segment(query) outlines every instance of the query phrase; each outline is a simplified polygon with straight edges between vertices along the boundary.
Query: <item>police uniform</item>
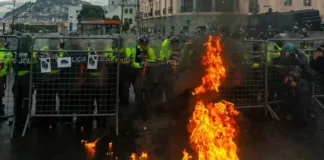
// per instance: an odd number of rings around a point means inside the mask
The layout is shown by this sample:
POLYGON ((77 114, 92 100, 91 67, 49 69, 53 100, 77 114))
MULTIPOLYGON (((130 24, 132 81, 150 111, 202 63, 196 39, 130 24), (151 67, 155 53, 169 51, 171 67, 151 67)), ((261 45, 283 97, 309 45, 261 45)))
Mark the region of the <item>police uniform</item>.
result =
POLYGON ((15 122, 16 126, 20 126, 24 124, 24 120, 28 112, 29 104, 29 100, 30 78, 30 65, 32 56, 30 49, 32 38, 30 35, 23 35, 20 39, 20 47, 18 55, 16 57, 15 61, 12 62, 18 65, 15 65, 15 69, 18 73, 18 78, 16 79, 14 84, 12 90, 14 96, 15 104, 15 122))
MULTIPOLYGON (((169 44, 167 45, 166 44, 162 45, 162 48, 160 52, 160 56, 159 58, 160 60, 164 60, 166 65, 162 65, 163 69, 162 73, 164 76, 164 78, 160 78, 164 80, 165 81, 161 83, 160 91, 162 95, 158 95, 162 98, 164 93, 165 94, 166 102, 170 102, 174 97, 173 84, 177 77, 179 73, 179 65, 183 56, 186 54, 189 54, 185 56, 190 56, 191 56, 192 52, 191 53, 189 49, 188 52, 184 52, 180 47, 180 39, 177 37, 171 37, 168 41, 169 44), (177 48, 172 48, 172 45, 177 45, 177 48), (164 47, 168 46, 168 48, 164 47)), ((170 104, 167 104, 168 107, 171 107, 170 104)))
POLYGON ((132 53, 132 49, 128 47, 123 47, 120 49, 116 48, 115 50, 119 52, 120 54, 120 66, 119 73, 120 71, 119 84, 119 94, 120 104, 124 106, 128 106, 129 102, 129 90, 132 82, 130 79, 132 73, 131 72, 131 61, 130 61, 132 53))
POLYGON ((148 65, 149 64, 153 65, 154 62, 156 62, 156 57, 154 51, 151 47, 148 46, 149 41, 147 37, 146 36, 142 36, 140 37, 139 38, 139 45, 137 46, 132 54, 132 62, 131 66, 136 69, 135 70, 137 77, 136 83, 134 87, 135 91, 135 99, 137 107, 137 111, 141 114, 144 119, 148 118, 148 112, 150 108, 152 99, 154 95, 153 91, 153 84, 156 80, 156 78, 154 74, 154 70, 155 68, 148 65), (142 48, 141 45, 144 47, 146 48, 142 48), (145 101, 144 99, 145 96, 145 101))
POLYGON ((6 77, 9 65, 11 63, 12 57, 12 53, 8 51, 7 50, 7 49, 3 47, 1 48, 0 49, 0 99, 1 97, 0 104, 0 116, 4 116, 5 112, 4 111, 5 106, 2 101, 2 99, 5 95, 6 83, 7 80, 6 77))

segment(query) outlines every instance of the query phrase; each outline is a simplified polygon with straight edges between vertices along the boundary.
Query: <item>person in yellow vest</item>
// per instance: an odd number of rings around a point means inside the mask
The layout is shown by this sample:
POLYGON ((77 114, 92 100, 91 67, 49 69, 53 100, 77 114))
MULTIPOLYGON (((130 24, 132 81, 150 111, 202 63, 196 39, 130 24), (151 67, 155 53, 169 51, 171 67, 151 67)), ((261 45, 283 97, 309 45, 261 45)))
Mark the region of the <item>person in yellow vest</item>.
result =
POLYGON ((148 114, 151 104, 152 99, 153 101, 153 93, 152 95, 153 86, 151 85, 157 81, 155 76, 154 73, 154 67, 152 67, 156 61, 156 56, 153 49, 149 45, 149 41, 148 37, 144 36, 140 36, 138 39, 138 44, 134 50, 133 49, 132 57, 132 61, 131 65, 134 69, 134 71, 136 75, 136 83, 134 87, 135 91, 135 101, 137 108, 137 113, 142 115, 140 116, 146 121, 149 115, 148 114))
POLYGON ((129 91, 131 84, 131 82, 129 78, 131 77, 131 59, 132 49, 125 45, 124 42, 123 38, 120 38, 120 46, 117 45, 117 42, 115 42, 113 46, 117 46, 113 49, 116 51, 118 51, 119 55, 120 63, 120 68, 119 73, 120 71, 119 84, 119 95, 120 105, 124 106, 128 106, 129 104, 129 91))
POLYGON ((159 91, 161 100, 163 101, 163 92, 164 94, 167 105, 164 104, 162 109, 164 109, 169 110, 171 106, 172 107, 169 103, 174 97, 173 91, 173 83, 179 71, 179 65, 183 54, 189 54, 182 51, 180 47, 180 43, 181 43, 179 38, 175 36, 173 36, 168 40, 168 44, 164 44, 163 48, 163 45, 160 52, 159 60, 165 61, 165 65, 162 66, 163 68, 162 72, 163 76, 163 82, 160 83, 159 91), (164 47, 166 46, 169 48, 164 47), (165 107, 168 106, 168 108, 165 107))
MULTIPOLYGON (((57 93, 59 92, 58 87, 60 79, 60 70, 57 66, 57 57, 62 56, 62 52, 58 51, 54 52, 49 50, 56 50, 59 45, 59 40, 54 39, 49 41, 49 46, 44 46, 37 51, 33 51, 33 72, 36 73, 33 79, 33 83, 36 87, 36 114, 56 114, 56 105, 57 93), (41 73, 42 69, 43 68, 51 69, 49 71, 41 73), (49 58, 48 64, 45 60, 44 58, 49 58)), ((45 122, 47 121, 42 121, 45 122)))
POLYGON ((7 51, 7 49, 5 47, 5 41, 4 39, 0 39, 0 99, 1 97, 0 104, 0 116, 4 116, 5 114, 4 110, 5 106, 2 101, 2 99, 5 95, 6 83, 7 80, 6 77, 9 65, 11 61, 12 55, 11 57, 11 52, 7 51))

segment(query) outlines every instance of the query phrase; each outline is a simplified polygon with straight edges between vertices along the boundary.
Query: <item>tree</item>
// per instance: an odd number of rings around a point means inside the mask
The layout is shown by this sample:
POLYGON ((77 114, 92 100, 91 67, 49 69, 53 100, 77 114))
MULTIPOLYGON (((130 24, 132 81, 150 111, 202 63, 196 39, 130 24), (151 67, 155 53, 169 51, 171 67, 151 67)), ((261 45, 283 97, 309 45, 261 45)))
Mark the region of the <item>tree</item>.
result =
POLYGON ((128 21, 125 21, 123 24, 122 28, 123 32, 127 32, 130 28, 130 25, 128 21))
POLYGON ((113 20, 120 20, 119 16, 115 15, 110 19, 113 20))
POLYGON ((105 19, 105 13, 102 7, 101 6, 91 5, 83 5, 81 10, 77 17, 77 19, 79 22, 79 23, 83 20, 89 20, 89 19, 93 20, 96 19, 94 20, 101 19, 105 19))

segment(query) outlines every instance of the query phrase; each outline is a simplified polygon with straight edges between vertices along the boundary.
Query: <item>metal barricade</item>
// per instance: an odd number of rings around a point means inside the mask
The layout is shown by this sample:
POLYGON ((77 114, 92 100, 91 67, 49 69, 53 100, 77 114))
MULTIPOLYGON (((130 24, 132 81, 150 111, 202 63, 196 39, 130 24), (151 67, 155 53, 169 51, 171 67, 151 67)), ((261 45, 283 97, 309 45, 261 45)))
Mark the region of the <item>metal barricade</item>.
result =
POLYGON ((0 36, 0 45, 2 45, 0 49, 0 93, 1 97, 0 110, 0 141, 11 139, 13 137, 15 121, 15 114, 14 103, 15 105, 13 87, 17 75, 14 69, 14 61, 15 57, 19 51, 19 41, 18 37, 14 36, 0 36), (8 126, 7 124, 13 124, 12 126, 8 126), (10 119, 8 121, 4 121, 4 120, 10 119), (5 124, 4 122, 9 122, 5 124))
POLYGON ((267 86, 266 82, 267 76, 266 56, 265 41, 260 40, 242 41, 237 41, 227 40, 223 42, 225 46, 235 46, 235 48, 228 48, 224 47, 225 49, 223 56, 224 65, 227 70, 227 76, 220 89, 220 94, 221 98, 231 101, 236 105, 236 108, 240 108, 244 109, 249 108, 263 108, 270 113, 273 118, 279 119, 272 109, 268 104, 267 97, 267 86))
POLYGON ((116 124, 116 133, 118 136, 118 121, 119 63, 119 54, 112 49, 111 45, 115 42, 116 48, 121 45, 119 38, 101 37, 79 37, 64 37, 64 50, 55 48, 61 43, 62 48, 62 37, 35 37, 33 40, 33 49, 30 79, 30 94, 29 111, 22 136, 24 136, 29 125, 31 117, 70 117, 74 119, 78 117, 102 117, 115 116, 116 124), (49 44, 38 45, 38 42, 43 42, 47 40, 49 44))

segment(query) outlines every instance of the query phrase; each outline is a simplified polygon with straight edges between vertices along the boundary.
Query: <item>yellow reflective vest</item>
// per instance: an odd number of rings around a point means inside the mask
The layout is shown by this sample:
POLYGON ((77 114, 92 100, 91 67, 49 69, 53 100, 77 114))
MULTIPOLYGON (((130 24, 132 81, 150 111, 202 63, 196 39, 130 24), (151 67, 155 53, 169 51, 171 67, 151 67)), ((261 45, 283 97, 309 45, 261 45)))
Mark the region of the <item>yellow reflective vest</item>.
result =
POLYGON ((162 42, 159 58, 159 60, 163 60, 168 59, 167 57, 169 56, 167 55, 169 50, 170 50, 170 46, 169 41, 170 40, 166 39, 162 42))
POLYGON ((131 54, 132 60, 131 66, 135 68, 142 68, 141 62, 141 58, 140 56, 142 55, 147 56, 146 59, 147 57, 146 61, 149 62, 156 62, 156 58, 153 48, 152 48, 148 46, 144 49, 143 49, 138 45, 134 50, 133 48, 132 56, 131 54))
POLYGON ((2 77, 6 75, 7 73, 8 68, 10 63, 12 59, 12 53, 10 52, 5 51, 5 48, 1 47, 3 48, 0 48, 0 50, 3 50, 0 53, 0 60, 1 66, 0 71, 1 69, 0 77, 2 77))

